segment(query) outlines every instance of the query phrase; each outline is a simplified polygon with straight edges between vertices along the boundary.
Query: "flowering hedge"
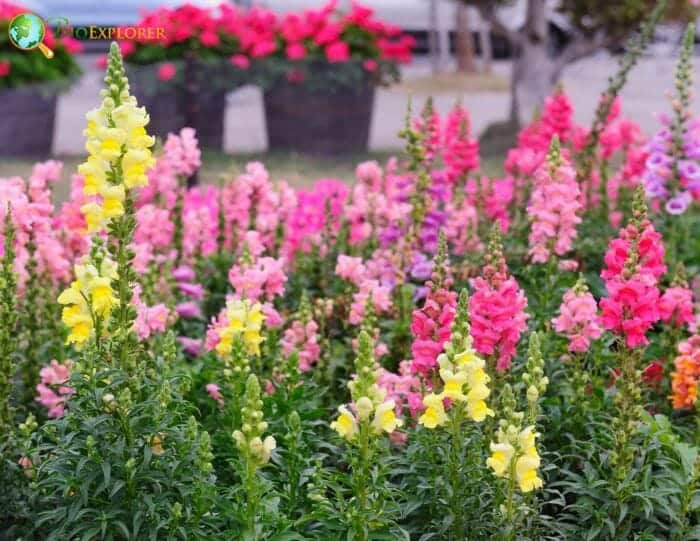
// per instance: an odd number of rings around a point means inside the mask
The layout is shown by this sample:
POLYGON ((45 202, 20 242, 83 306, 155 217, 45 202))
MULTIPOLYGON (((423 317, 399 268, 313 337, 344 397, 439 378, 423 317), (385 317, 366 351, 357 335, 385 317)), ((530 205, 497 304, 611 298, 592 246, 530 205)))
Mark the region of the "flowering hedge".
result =
MULTIPOLYGON (((354 184, 323 178, 306 190, 272 182, 261 162, 220 186, 184 187, 185 181, 202 164, 195 134, 190 128, 169 136, 162 149, 154 153, 146 113, 130 94, 118 46, 112 46, 101 107, 88 114, 86 160, 73 177, 71 197, 56 208, 49 187, 60 179, 60 162, 37 163, 29 179, 2 179, 0 291, 0 410, 3 491, 0 526, 9 537, 126 539, 144 536, 189 539, 571 539, 696 538, 700 519, 697 491, 700 480, 700 287, 699 194, 688 174, 696 125, 684 99, 673 110, 674 141, 687 142, 669 155, 663 172, 668 194, 649 188, 649 178, 659 172, 656 139, 647 140, 611 90, 603 96, 598 135, 573 121, 573 106, 563 89, 546 99, 540 117, 522 130, 497 179, 479 174, 479 145, 472 133, 468 112, 458 104, 443 118, 430 104, 401 131, 407 149, 402 159, 358 164, 354 184), (667 202, 681 194, 688 201, 683 213, 667 202)), ((680 94, 688 89, 693 30, 687 33, 678 79, 680 94)))
POLYGON ((68 36, 57 38, 51 29, 47 27, 43 43, 53 51, 54 55, 52 59, 48 59, 37 49, 30 51, 22 51, 18 49, 10 42, 8 28, 10 21, 19 14, 28 12, 26 8, 1 0, 0 5, 0 89, 22 87, 28 85, 43 83, 65 83, 76 78, 82 72, 73 56, 82 51, 82 46, 78 41, 68 36))

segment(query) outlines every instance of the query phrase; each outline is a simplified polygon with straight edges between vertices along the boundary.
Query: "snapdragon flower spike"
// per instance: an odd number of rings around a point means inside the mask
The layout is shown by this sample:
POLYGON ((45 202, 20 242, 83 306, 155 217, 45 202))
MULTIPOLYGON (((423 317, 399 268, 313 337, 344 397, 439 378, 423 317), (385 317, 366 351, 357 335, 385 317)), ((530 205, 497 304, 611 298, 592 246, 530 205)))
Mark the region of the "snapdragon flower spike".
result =
POLYGON ((660 319, 665 323, 681 328, 686 325, 690 325, 695 321, 693 301, 693 293, 688 286, 686 278, 685 268, 681 262, 677 267, 676 275, 670 287, 666 289, 660 299, 659 310, 660 319))
POLYGON ((446 402, 455 403, 464 403, 467 416, 475 422, 481 422, 488 416, 493 416, 494 412, 487 405, 485 400, 491 393, 487 385, 490 379, 485 370, 485 361, 477 355, 472 346, 472 339, 469 333, 468 297, 465 289, 461 291, 458 306, 457 315, 453 324, 451 341, 445 344, 443 353, 438 356, 439 374, 442 384, 442 391, 436 394, 435 389, 423 398, 424 413, 419 417, 419 423, 431 429, 444 424, 448 418, 445 409, 446 402))
POLYGON ((233 351, 234 341, 238 341, 243 344, 248 353, 258 356, 260 355, 260 345, 264 339, 261 332, 265 317, 262 311, 262 306, 258 303, 254 303, 247 299, 228 299, 226 306, 217 317, 213 320, 207 332, 207 349, 216 351, 222 358, 227 359, 233 351))
POLYGON ((698 393, 698 387, 700 384, 700 335, 695 335, 678 345, 679 354, 674 361, 675 370, 671 374, 672 381, 671 382, 672 393, 669 397, 674 408, 678 409, 691 408, 697 405, 698 393))
POLYGON ((38 394, 36 401, 46 408, 48 417, 54 418, 63 416, 67 397, 75 393, 75 390, 64 384, 70 379, 71 369, 73 364, 71 360, 66 360, 63 364, 54 359, 49 365, 42 368, 39 373, 41 382, 36 385, 36 390, 38 394))
POLYGON ((574 287, 566 291, 559 309, 559 315, 552 320, 555 331, 566 335, 569 341, 568 350, 572 352, 583 353, 589 349, 591 340, 597 340, 602 334, 602 329, 598 323, 597 311, 598 307, 595 299, 586 286, 584 279, 580 277, 574 287))
POLYGON ((96 327, 104 329, 103 325, 108 321, 112 310, 119 303, 112 288, 112 281, 118 278, 117 264, 108 257, 100 240, 95 237, 92 252, 83 257, 81 263, 74 265, 75 279, 68 288, 61 293, 58 298, 58 303, 64 306, 62 313, 62 322, 71 329, 66 342, 80 349, 95 332, 96 327))
POLYGON ((496 357, 496 370, 501 371, 507 370, 516 351, 516 346, 522 333, 526 330, 529 315, 524 311, 528 304, 525 294, 513 276, 509 275, 502 249, 499 229, 494 227, 492 239, 481 276, 474 278, 471 282, 474 291, 470 298, 469 309, 471 320, 471 336, 473 337, 475 350, 483 355, 490 355, 496 357))
POLYGON ((582 221, 578 213, 581 209, 580 192, 574 169, 562 155, 558 137, 554 136, 546 159, 535 172, 534 187, 527 211, 532 221, 532 228, 529 236, 530 254, 534 263, 546 263, 552 255, 562 256, 571 249, 573 240, 576 236, 576 226, 582 221))
POLYGON ((396 403, 392 400, 386 400, 387 390, 377 384, 379 372, 372 353, 372 340, 366 331, 361 331, 358 338, 358 352, 355 362, 356 376, 348 384, 353 402, 352 408, 342 404, 338 409, 339 414, 336 420, 331 423, 331 428, 348 441, 355 441, 358 432, 362 430, 368 430, 372 433, 377 434, 386 433, 390 434, 403 425, 403 421, 395 416, 396 403))
POLYGON ((450 339, 451 326, 455 316, 457 296, 456 292, 450 290, 453 281, 449 274, 448 250, 445 234, 440 231, 437 253, 429 280, 424 283, 427 294, 423 307, 412 312, 411 331, 415 337, 411 347, 413 357, 410 370, 428 380, 430 374, 437 366, 438 355, 442 352, 444 344, 450 339))
POLYGON ((496 433, 495 441, 490 444, 491 455, 486 461, 486 465, 491 469, 496 477, 510 479, 516 482, 523 494, 543 487, 543 482, 537 473, 541 462, 536 445, 536 440, 539 435, 535 430, 535 425, 522 427, 524 414, 516 410, 516 403, 511 386, 505 383, 502 392, 503 417, 499 421, 499 427, 496 433))
POLYGON ((320 342, 321 338, 318 333, 319 327, 318 323, 314 320, 310 303, 307 295, 304 293, 301 299, 298 316, 285 331, 281 342, 283 354, 288 358, 296 351, 298 356, 298 369, 303 372, 310 370, 312 366, 319 360, 321 351, 320 342))
POLYGON ((263 404, 258 379, 254 374, 250 374, 246 382, 245 395, 245 404, 241 409, 242 424, 240 430, 233 431, 233 437, 239 450, 245 459, 257 469, 268 463, 272 452, 276 447, 276 441, 274 437, 269 435, 263 438, 264 433, 268 428, 268 424, 263 418, 263 404))
POLYGON ((529 409, 529 422, 534 425, 537 421, 539 413, 539 399, 545 392, 549 383, 548 377, 544 375, 544 369, 545 365, 541 345, 541 338, 539 333, 533 332, 530 336, 528 347, 528 359, 525 372, 522 377, 524 383, 526 387, 526 397, 528 401, 529 409))
POLYGON ((640 186, 635 196, 632 221, 620 234, 620 238, 612 240, 605 258, 606 267, 600 274, 604 280, 609 296, 600 300, 601 315, 600 320, 602 326, 624 338, 627 347, 632 348, 648 344, 646 333, 660 317, 659 310, 660 294, 657 285, 659 277, 665 272, 666 268, 663 262, 664 249, 661 237, 655 230, 646 217, 646 207, 640 186))
POLYGON ((453 108, 448 115, 444 132, 444 147, 442 157, 447 169, 447 177, 452 184, 465 180, 469 173, 478 170, 480 164, 478 139, 472 138, 471 129, 471 122, 468 111, 458 103, 453 108))
POLYGON ((697 151, 700 146, 697 132, 693 127, 695 120, 691 120, 690 106, 691 101, 695 28, 691 23, 686 31, 676 75, 676 87, 677 93, 672 102, 674 118, 660 117, 664 126, 651 140, 648 148, 649 152, 643 182, 647 197, 657 204, 664 203, 664 208, 668 214, 677 215, 685 212, 693 200, 700 198, 700 156, 697 151))
POLYGON ((432 97, 429 97, 425 102, 423 109, 420 116, 414 120, 414 126, 417 131, 421 133, 425 148, 425 160, 428 165, 432 164, 440 150, 442 133, 441 130, 441 122, 439 114, 435 109, 432 97))
POLYGON ((124 205, 127 191, 136 188, 146 186, 148 182, 146 171, 155 163, 150 150, 156 140, 147 134, 145 127, 150 119, 144 108, 137 107, 136 99, 129 94, 129 87, 118 46, 114 43, 110 50, 108 67, 104 80, 107 88, 100 92, 103 99, 101 106, 87 113, 88 124, 83 133, 87 137, 86 148, 89 158, 77 168, 84 177, 84 194, 94 199, 82 207, 90 233, 103 230, 109 221, 123 215, 125 211, 124 205))

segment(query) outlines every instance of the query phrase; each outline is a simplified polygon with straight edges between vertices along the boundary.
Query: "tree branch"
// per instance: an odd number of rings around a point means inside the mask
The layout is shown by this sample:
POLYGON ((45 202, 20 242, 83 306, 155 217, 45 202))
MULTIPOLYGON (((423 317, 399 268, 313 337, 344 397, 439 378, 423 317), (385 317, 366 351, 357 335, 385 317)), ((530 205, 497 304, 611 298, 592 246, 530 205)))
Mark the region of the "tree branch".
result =
POLYGON ((482 18, 490 24, 492 31, 507 39, 512 46, 518 46, 522 43, 523 37, 519 31, 512 30, 506 26, 496 13, 496 10, 492 2, 477 2, 475 7, 477 7, 482 18))
POLYGON ((578 60, 585 58, 593 54, 600 49, 612 46, 616 41, 611 38, 602 32, 598 32, 591 37, 587 36, 580 32, 576 32, 572 40, 555 59, 556 70, 561 70, 567 65, 578 60))

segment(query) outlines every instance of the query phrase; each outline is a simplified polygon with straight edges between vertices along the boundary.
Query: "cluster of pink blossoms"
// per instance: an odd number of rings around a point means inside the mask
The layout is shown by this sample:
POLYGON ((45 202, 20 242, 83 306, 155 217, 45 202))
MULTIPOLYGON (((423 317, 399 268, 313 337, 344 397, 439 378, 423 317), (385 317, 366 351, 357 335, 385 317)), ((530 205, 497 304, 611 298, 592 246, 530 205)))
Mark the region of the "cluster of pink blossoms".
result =
POLYGON ((385 389, 387 393, 386 400, 393 400, 396 406, 397 415, 403 415, 405 408, 408 408, 408 413, 413 417, 417 417, 420 412, 424 409, 423 403, 422 384, 421 378, 414 373, 411 367, 411 361, 404 360, 400 363, 398 374, 382 368, 378 369, 377 384, 380 388, 385 389))
POLYGON ((507 370, 516 351, 516 346, 522 333, 526 330, 528 315, 525 311, 527 304, 527 298, 514 277, 508 274, 505 260, 500 254, 493 262, 484 266, 481 276, 474 278, 471 282, 473 292, 469 300, 469 310, 471 321, 471 335, 474 340, 474 349, 483 355, 492 355, 496 357, 496 369, 500 371, 507 370))
POLYGON ((359 291, 353 294, 353 301, 350 308, 349 322, 354 325, 359 325, 364 318, 365 312, 365 308, 369 299, 371 300, 374 312, 378 314, 387 312, 392 307, 391 294, 391 288, 374 279, 366 279, 361 282, 359 286, 359 291))
POLYGON ((528 212, 533 221, 529 238, 531 258, 534 263, 546 263, 552 253, 562 256, 571 249, 573 240, 576 236, 576 226, 582 221, 578 214, 582 206, 579 200, 580 191, 574 170, 565 158, 560 155, 558 140, 554 140, 550 154, 535 173, 534 186, 528 212))
POLYGON ((275 297, 283 294, 285 289, 284 283, 288 280, 284 270, 284 264, 282 260, 269 257, 261 257, 249 264, 244 263, 233 265, 228 274, 229 281, 234 289, 234 298, 247 298, 255 301, 264 299, 270 301, 275 297))
POLYGON ((304 372, 310 370, 313 365, 317 362, 320 356, 320 349, 318 329, 318 324, 312 318, 305 323, 299 320, 293 321, 290 327, 285 330, 283 338, 281 339, 282 351, 287 358, 293 351, 297 351, 299 362, 299 369, 304 372))
POLYGON ((152 334, 165 332, 168 324, 172 319, 171 311, 162 302, 152 306, 148 306, 141 298, 141 287, 138 283, 134 289, 132 300, 131 302, 136 309, 137 316, 134 322, 134 330, 140 340, 144 340, 150 337, 152 334))
POLYGON ((660 293, 657 286, 659 277, 667 270, 663 260, 665 249, 660 235, 648 220, 643 219, 624 228, 617 239, 612 240, 604 258, 606 266, 601 273, 605 283, 609 296, 600 300, 601 314, 601 322, 603 327, 623 336, 628 347, 632 348, 648 344, 646 333, 660 317, 659 309, 660 293))
POLYGON ((70 379, 71 370, 73 362, 67 359, 64 363, 60 363, 56 360, 52 360, 49 365, 42 368, 39 373, 41 382, 37 384, 36 388, 37 394, 36 401, 48 409, 47 415, 51 418, 61 417, 64 413, 65 401, 69 395, 76 393, 73 389, 64 384, 70 379))
POLYGON ((559 316, 551 320, 557 333, 565 333, 569 341, 568 351, 573 352, 584 352, 589 349, 591 340, 597 340, 602 334, 602 330, 597 321, 597 304, 594 297, 588 290, 584 282, 581 280, 564 294, 562 303, 559 309, 559 316))
POLYGON ((573 107, 567 94, 560 90, 545 99, 541 116, 520 131, 518 138, 518 146, 508 151, 504 169, 512 175, 518 177, 530 177, 542 163, 550 146, 552 138, 556 136, 563 145, 571 144, 582 128, 574 124, 573 117, 573 107))
POLYGON ((269 174, 264 165, 258 162, 253 162, 246 165, 246 171, 233 182, 224 186, 221 192, 222 209, 226 226, 223 234, 225 248, 235 249, 244 243, 246 232, 254 229, 260 236, 265 247, 273 247, 278 225, 287 221, 297 203, 295 192, 286 183, 280 182, 275 188, 270 181, 269 174))
POLYGON ((472 171, 478 170, 480 164, 478 140, 471 135, 471 124, 469 113, 460 105, 456 105, 448 115, 444 131, 444 141, 443 160, 446 166, 447 176, 451 183, 455 183, 458 179, 462 178, 472 171))
POLYGON ((442 352, 444 344, 450 339, 452 323, 456 314, 457 293, 449 290, 451 279, 446 279, 441 287, 433 289, 428 282, 429 290, 424 305, 421 309, 413 311, 412 316, 411 330, 414 335, 414 340, 411 347, 413 357, 410 367, 412 373, 427 376, 437 367, 437 357, 442 352))
POLYGON ((172 209, 176 201, 182 178, 186 178, 192 175, 201 165, 201 155, 194 129, 190 128, 183 128, 179 134, 169 134, 163 148, 162 154, 157 158, 156 163, 147 173, 149 180, 148 185, 140 189, 137 204, 141 205, 153 202, 159 198, 168 209, 172 209))
POLYGON ((36 260, 39 273, 55 284, 67 281, 71 274, 71 263, 64 248, 60 230, 54 220, 54 206, 51 200, 51 191, 48 184, 59 180, 63 164, 55 161, 47 161, 35 165, 27 183, 20 177, 0 179, 0 245, 0 257, 3 250, 2 243, 4 236, 2 229, 9 203, 13 223, 15 228, 15 253, 14 268, 18 275, 18 289, 22 295, 28 277, 27 264, 31 256, 29 247, 30 241, 35 247, 34 256, 36 260))
POLYGON ((659 313, 661 321, 671 324, 672 326, 681 327, 688 325, 694 322, 694 311, 692 291, 686 285, 675 285, 666 289, 660 299, 659 306, 659 313))

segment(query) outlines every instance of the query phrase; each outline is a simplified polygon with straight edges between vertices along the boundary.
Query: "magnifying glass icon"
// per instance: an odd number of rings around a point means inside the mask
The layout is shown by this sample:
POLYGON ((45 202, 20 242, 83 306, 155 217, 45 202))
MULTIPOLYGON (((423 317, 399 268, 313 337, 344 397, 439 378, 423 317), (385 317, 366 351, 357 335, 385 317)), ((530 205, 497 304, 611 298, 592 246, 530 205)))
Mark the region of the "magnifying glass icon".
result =
POLYGON ((48 47, 43 42, 46 32, 46 28, 42 19, 33 13, 23 13, 14 17, 10 22, 8 29, 8 33, 10 41, 13 45, 19 49, 27 51, 37 48, 42 52, 47 59, 53 58, 54 52, 48 47))

